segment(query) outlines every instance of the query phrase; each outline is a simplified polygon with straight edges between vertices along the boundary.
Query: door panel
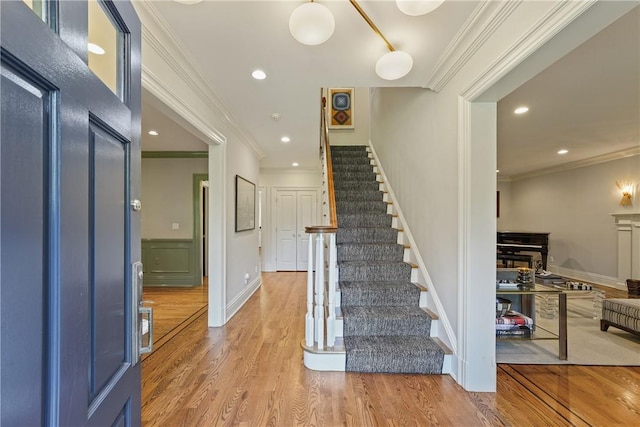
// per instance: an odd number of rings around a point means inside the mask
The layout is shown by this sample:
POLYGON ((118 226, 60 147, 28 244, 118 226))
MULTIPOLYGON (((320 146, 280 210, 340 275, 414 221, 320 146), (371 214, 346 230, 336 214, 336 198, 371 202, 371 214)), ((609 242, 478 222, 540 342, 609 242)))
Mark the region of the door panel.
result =
POLYGON ((2 374, 0 397, 3 407, 0 425, 42 425, 44 420, 43 379, 47 347, 46 311, 47 265, 45 254, 47 227, 48 190, 45 185, 45 170, 49 160, 48 149, 51 143, 49 136, 49 94, 27 78, 8 68, 7 64, 2 65, 1 150, 0 154, 1 188, 2 199, 0 216, 1 222, 1 245, 0 308, 1 346, 0 351, 2 374), (9 197, 14 203, 4 203, 9 197), (14 408, 10 412, 3 408, 14 408))
POLYGON ((46 10, 58 14, 43 21, 21 1, 0 1, 0 31, 2 74, 2 115, 0 232, 1 370, 2 425, 115 425, 140 426, 140 366, 135 355, 138 343, 133 338, 137 303, 132 296, 131 264, 139 259, 139 214, 130 212, 130 199, 139 197, 140 103, 140 23, 129 1, 101 2, 122 32, 122 100, 87 67, 87 3, 80 0, 60 3, 46 10), (56 33, 47 22, 55 22, 56 33))
POLYGON ((91 262, 92 275, 90 296, 92 313, 91 324, 91 387, 90 394, 93 399, 125 363, 127 339, 127 331, 125 327, 126 301, 126 282, 125 249, 123 242, 127 241, 125 218, 126 145, 122 143, 92 122, 90 126, 90 181, 92 185, 90 191, 91 246, 94 250, 91 262))
POLYGON ((316 203, 317 193, 314 191, 298 191, 297 196, 297 271, 306 271, 308 268, 308 250, 309 236, 305 231, 305 226, 317 225, 316 212, 317 214, 317 201, 316 203))
POLYGON ((277 270, 286 271, 296 271, 296 235, 297 231, 296 202, 296 191, 278 191, 276 197, 277 250, 276 255, 276 266, 277 270))

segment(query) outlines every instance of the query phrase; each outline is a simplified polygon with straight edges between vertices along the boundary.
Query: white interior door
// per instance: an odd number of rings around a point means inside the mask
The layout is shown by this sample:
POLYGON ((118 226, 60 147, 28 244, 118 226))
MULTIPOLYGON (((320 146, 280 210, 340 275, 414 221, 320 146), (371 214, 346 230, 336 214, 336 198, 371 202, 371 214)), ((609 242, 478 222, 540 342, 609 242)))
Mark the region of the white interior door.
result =
POLYGON ((276 269, 280 271, 295 271, 297 267, 297 196, 296 191, 282 191, 278 190, 276 196, 276 261, 276 269))
POLYGON ((276 269, 280 271, 306 271, 308 264, 308 236, 305 230, 305 226, 317 225, 317 190, 276 190, 276 269))
POLYGON ((297 239, 296 262, 298 271, 306 271, 308 268, 308 250, 309 236, 305 231, 305 227, 319 224, 316 219, 317 211, 317 195, 316 191, 297 191, 297 216, 297 239))

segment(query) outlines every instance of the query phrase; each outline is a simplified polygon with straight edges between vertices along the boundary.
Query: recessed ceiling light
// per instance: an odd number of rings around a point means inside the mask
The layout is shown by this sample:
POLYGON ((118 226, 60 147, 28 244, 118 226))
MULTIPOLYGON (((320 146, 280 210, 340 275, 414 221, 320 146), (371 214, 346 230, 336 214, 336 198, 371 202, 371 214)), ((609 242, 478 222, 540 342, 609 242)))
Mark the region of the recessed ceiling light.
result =
POLYGON ((523 106, 516 108, 514 111, 515 114, 523 114, 529 111, 529 108, 525 106, 523 106))
POLYGON ((158 132, 154 130, 150 130, 149 132, 148 130, 148 134, 152 136, 157 136, 158 134, 158 132))
POLYGON ((567 154, 568 152, 568 150, 566 149, 562 149, 557 152, 557 153, 561 155, 567 154))
POLYGON ((291 164, 293 165, 292 166, 296 167, 299 166, 299 163, 295 162, 291 164))
POLYGON ((284 136, 281 138, 281 142, 286 143, 290 142, 290 138, 288 136, 284 136))
POLYGON ((96 44, 92 43, 88 43, 87 47, 89 52, 99 55, 103 55, 105 54, 105 50, 100 46, 96 44))
POLYGON ((263 70, 257 69, 251 73, 251 74, 254 79, 258 80, 262 80, 266 78, 266 74, 263 70))

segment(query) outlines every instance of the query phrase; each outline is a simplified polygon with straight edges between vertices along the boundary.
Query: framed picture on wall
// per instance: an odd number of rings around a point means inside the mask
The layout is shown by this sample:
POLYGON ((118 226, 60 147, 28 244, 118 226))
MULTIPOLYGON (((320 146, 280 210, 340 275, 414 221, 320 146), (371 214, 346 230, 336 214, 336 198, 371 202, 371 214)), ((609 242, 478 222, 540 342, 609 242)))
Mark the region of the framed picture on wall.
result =
POLYGON ((330 88, 328 96, 330 117, 329 118, 329 129, 354 129, 354 88, 330 88))
POLYGON ((238 232, 256 229, 255 228, 255 184, 245 179, 238 175, 236 175, 235 212, 235 231, 238 232))

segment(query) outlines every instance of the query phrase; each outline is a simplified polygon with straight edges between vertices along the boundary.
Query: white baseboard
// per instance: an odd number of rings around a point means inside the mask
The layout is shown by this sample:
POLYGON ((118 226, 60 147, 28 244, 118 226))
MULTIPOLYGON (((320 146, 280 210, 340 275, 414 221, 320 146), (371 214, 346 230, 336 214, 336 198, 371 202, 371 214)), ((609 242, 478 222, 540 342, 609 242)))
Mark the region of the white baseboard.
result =
POLYGON ((257 276, 254 280, 247 285, 234 299, 227 304, 226 309, 227 317, 225 323, 229 321, 254 293, 260 288, 261 284, 261 276, 257 276))

